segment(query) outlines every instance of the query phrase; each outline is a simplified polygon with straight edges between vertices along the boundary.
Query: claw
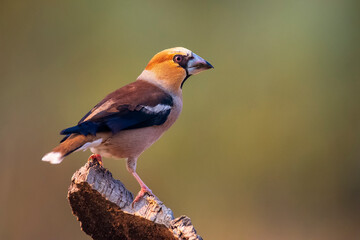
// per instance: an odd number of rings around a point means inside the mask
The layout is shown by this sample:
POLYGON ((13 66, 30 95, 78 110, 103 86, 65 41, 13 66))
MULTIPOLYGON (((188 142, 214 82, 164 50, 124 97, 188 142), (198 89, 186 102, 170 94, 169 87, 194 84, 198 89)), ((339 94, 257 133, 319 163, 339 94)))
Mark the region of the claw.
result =
POLYGON ((135 198, 132 203, 132 208, 134 208, 134 204, 140 201, 140 199, 144 197, 146 193, 147 194, 151 196, 155 196, 152 192, 148 187, 142 187, 141 189, 135 198))
POLYGON ((103 166, 102 158, 100 154, 93 154, 88 158, 88 162, 93 161, 93 162, 97 162, 101 165, 99 166, 103 166))

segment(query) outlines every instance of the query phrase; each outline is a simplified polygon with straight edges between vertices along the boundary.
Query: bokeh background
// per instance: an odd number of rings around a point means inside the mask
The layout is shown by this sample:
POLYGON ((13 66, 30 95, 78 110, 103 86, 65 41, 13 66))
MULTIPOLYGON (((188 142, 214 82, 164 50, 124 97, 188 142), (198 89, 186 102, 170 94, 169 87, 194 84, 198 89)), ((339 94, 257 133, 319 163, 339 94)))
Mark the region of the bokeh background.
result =
MULTIPOLYGON (((360 1, 321 0, 287 1, 248 0, 244 1, 13 1, 0 2, 0 206, 0 239, 91 239, 82 232, 65 198, 72 174, 85 163, 90 152, 72 154, 60 165, 50 165, 39 160, 60 141, 59 131, 74 124, 94 105, 108 93, 136 79, 153 55, 164 48, 183 46, 192 50, 213 64, 215 69, 190 78, 183 87, 184 107, 181 117, 168 133, 139 158, 138 172, 156 195, 172 208, 176 217, 185 214, 191 218, 199 234, 206 239, 274 239, 278 240, 317 239, 360 239, 360 1)), ((139 189, 137 183, 126 171, 124 161, 105 159, 105 166, 135 194, 139 189)))

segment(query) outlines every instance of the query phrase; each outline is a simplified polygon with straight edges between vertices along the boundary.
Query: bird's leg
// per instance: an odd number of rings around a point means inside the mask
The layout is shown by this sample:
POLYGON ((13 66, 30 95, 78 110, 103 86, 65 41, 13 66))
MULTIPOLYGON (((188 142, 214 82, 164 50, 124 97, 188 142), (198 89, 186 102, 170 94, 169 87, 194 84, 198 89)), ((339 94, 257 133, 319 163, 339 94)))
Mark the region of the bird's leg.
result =
POLYGON ((132 203, 132 207, 134 207, 134 204, 144 197, 145 194, 152 195, 150 196, 155 196, 152 192, 150 188, 144 183, 136 172, 136 164, 137 158, 128 158, 127 161, 127 167, 128 171, 132 174, 139 184, 141 188, 141 189, 135 198, 132 203))
POLYGON ((136 172, 132 172, 132 174, 140 185, 141 187, 141 189, 133 201, 132 205, 135 205, 133 204, 137 202, 143 197, 144 197, 145 194, 148 194, 154 196, 150 188, 146 186, 146 185, 141 179, 136 172))
POLYGON ((88 162, 90 161, 94 161, 98 162, 102 167, 103 165, 102 158, 100 154, 93 154, 88 158, 88 162))

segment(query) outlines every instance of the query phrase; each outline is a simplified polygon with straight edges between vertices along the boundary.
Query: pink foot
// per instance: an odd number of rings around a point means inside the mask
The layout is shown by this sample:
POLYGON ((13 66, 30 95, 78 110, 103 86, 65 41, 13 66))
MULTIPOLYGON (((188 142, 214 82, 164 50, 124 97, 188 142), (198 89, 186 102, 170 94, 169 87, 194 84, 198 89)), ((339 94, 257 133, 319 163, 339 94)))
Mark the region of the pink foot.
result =
POLYGON ((140 201, 140 199, 144 197, 146 193, 147 194, 151 196, 155 196, 154 195, 150 189, 149 188, 145 186, 144 188, 143 186, 135 198, 132 203, 132 207, 134 207, 134 204, 139 201, 140 201))
POLYGON ((88 162, 91 161, 98 162, 102 167, 103 165, 102 158, 100 154, 93 154, 88 158, 88 162))

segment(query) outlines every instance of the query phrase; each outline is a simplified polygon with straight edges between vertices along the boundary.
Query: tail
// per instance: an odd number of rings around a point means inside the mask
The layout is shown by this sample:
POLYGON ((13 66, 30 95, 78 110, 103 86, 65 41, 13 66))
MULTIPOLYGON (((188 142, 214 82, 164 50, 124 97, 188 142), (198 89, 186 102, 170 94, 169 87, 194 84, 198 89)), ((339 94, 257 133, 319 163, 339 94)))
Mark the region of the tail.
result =
POLYGON ((97 138, 97 137, 93 135, 89 135, 85 136, 80 134, 71 134, 66 140, 62 141, 59 145, 52 150, 52 152, 46 154, 42 159, 42 161, 50 162, 52 164, 57 164, 61 163, 64 158, 68 155, 75 151, 86 150, 90 147, 95 147, 101 144, 102 140, 102 138, 97 138))

